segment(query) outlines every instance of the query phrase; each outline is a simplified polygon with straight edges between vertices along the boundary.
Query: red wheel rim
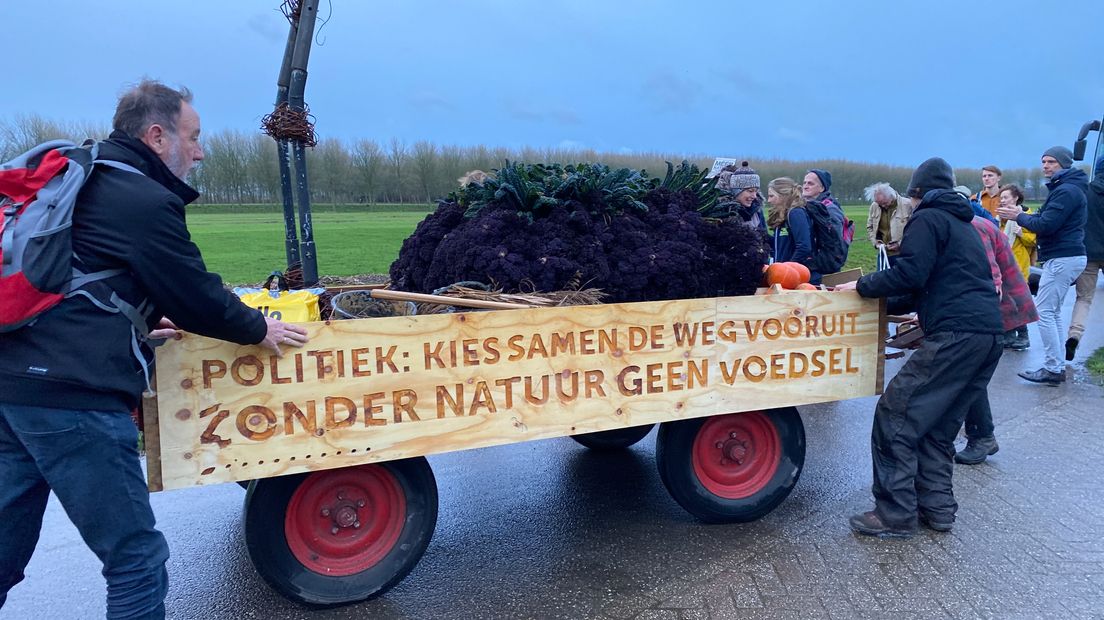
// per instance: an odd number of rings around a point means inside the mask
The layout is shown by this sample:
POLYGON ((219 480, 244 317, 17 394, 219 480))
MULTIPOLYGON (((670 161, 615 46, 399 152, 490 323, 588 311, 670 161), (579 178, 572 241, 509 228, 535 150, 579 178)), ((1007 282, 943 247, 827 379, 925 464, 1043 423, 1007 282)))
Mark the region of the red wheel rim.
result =
POLYGON ((373 567, 391 551, 399 537, 406 517, 405 495, 394 475, 385 467, 375 464, 313 473, 301 483, 292 496, 287 508, 284 527, 289 548, 297 560, 310 570, 326 576, 349 576, 373 567))
POLYGON ((725 499, 743 499, 758 493, 767 486, 777 471, 782 454, 781 443, 776 427, 767 415, 760 411, 710 417, 704 422, 695 438, 692 450, 692 463, 695 475, 705 488, 712 493, 725 499))

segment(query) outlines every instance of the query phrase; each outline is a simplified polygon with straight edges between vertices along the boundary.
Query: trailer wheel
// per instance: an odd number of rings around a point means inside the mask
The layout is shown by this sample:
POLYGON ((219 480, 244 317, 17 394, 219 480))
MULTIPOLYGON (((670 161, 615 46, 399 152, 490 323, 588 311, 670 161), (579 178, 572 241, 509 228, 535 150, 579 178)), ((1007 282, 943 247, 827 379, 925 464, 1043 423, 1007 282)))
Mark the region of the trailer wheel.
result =
POLYGON ((432 536, 437 519, 438 499, 434 476, 425 457, 257 480, 248 489, 245 501, 245 535, 248 551, 255 568, 270 586, 291 600, 311 606, 331 606, 355 602, 378 596, 399 582, 417 564, 432 536))
POLYGON ((609 451, 624 449, 637 443, 645 437, 653 428, 654 424, 646 425, 570 436, 578 443, 592 450, 609 451))
POLYGON ((796 409, 791 407, 669 422, 662 424, 658 433, 656 455, 660 476, 669 493, 685 510, 706 523, 749 522, 766 515, 786 498, 798 481, 805 459, 805 439, 803 423, 796 409))

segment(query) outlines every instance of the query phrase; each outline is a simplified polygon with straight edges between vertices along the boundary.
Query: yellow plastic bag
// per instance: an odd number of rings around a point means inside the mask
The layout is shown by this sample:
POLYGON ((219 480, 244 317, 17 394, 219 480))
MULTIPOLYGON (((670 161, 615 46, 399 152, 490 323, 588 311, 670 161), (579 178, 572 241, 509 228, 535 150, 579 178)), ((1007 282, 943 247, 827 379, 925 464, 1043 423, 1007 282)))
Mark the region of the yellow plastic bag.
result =
POLYGON ((235 288, 234 291, 246 305, 259 310, 267 317, 287 322, 308 322, 320 320, 319 295, 325 290, 320 288, 278 291, 265 289, 247 288, 235 288))

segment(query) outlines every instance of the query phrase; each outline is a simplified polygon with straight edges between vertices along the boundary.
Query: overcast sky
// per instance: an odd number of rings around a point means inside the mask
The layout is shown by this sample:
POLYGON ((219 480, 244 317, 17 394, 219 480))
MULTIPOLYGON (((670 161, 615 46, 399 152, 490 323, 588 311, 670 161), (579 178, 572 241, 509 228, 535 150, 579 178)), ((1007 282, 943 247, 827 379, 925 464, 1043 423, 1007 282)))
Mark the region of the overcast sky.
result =
MULTIPOLYGON (((1104 29, 1104 5, 1094 0, 1063 2, 958 0, 801 2, 786 0, 730 2, 579 0, 533 2, 528 0, 426 1, 322 0, 306 95, 321 137, 424 140, 442 144, 504 146, 578 146, 611 151, 792 158, 838 158, 913 166, 931 155, 943 156, 956 166, 1035 166, 1047 146, 1071 143, 1083 122, 1104 116, 1104 51, 1098 46, 1104 29)), ((288 27, 277 0, 36 0, 0 0, 5 59, 0 121, 33 112, 53 120, 109 122, 118 93, 126 85, 145 75, 193 89, 205 132, 232 129, 254 131, 271 107, 288 27)))

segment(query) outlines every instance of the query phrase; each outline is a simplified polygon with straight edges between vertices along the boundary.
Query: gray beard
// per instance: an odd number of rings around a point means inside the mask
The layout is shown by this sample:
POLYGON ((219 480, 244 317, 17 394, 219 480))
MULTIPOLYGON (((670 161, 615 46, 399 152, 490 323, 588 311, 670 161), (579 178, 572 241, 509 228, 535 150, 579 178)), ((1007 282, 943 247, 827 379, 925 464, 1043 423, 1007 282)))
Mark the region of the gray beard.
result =
POLYGON ((184 158, 179 148, 179 140, 170 140, 170 153, 169 158, 164 162, 172 173, 182 181, 185 181, 192 167, 191 163, 184 158))

